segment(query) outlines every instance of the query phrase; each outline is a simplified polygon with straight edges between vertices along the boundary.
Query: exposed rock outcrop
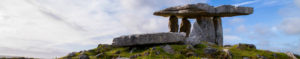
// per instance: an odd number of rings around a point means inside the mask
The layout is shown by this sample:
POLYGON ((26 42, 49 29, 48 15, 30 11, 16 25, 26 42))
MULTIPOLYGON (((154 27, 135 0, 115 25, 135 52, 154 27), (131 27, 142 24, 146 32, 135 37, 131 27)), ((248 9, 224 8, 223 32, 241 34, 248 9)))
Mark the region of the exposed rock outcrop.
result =
POLYGON ((137 34, 129 35, 118 37, 113 39, 113 41, 112 45, 117 46, 131 46, 146 45, 164 44, 175 43, 183 43, 183 42, 185 39, 185 33, 176 33, 166 32, 164 33, 159 33, 143 34, 137 34))

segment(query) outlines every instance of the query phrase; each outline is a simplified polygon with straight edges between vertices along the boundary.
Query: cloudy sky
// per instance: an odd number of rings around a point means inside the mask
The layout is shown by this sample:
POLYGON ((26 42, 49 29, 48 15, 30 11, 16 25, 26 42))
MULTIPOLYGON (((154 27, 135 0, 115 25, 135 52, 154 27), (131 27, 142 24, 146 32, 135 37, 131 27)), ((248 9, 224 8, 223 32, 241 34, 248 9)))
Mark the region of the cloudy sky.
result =
POLYGON ((94 48, 99 44, 111 44, 113 38, 122 35, 158 32, 168 32, 167 22, 168 18, 161 17, 152 15, 154 11, 160 10, 167 7, 187 4, 192 3, 207 3, 214 6, 227 5, 243 6, 254 7, 254 13, 250 15, 245 16, 229 17, 223 18, 224 44, 231 44, 246 43, 255 44, 258 49, 262 49, 280 52, 288 52, 288 51, 300 54, 300 6, 300 0, 0 0, 0 55, 13 56, 25 56, 30 57, 51 58, 63 56, 73 51, 87 50, 88 49, 94 48))

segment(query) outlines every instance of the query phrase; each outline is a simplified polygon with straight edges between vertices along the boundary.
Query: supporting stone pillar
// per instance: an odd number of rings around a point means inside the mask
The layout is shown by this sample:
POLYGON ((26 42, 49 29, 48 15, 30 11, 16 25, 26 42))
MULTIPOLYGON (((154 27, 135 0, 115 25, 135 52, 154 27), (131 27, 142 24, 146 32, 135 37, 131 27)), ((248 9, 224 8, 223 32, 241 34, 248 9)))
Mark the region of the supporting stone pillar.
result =
POLYGON ((196 18, 196 19, 199 26, 199 28, 194 30, 197 31, 200 38, 198 38, 202 41, 204 41, 214 43, 216 42, 215 37, 216 37, 215 33, 215 29, 214 24, 212 17, 200 17, 196 18))
POLYGON ((186 17, 182 18, 182 20, 180 26, 180 32, 185 32, 186 33, 186 37, 188 37, 190 32, 191 26, 191 24, 189 20, 187 19, 189 18, 184 18, 186 17))
POLYGON ((223 46, 223 35, 222 24, 221 17, 215 17, 213 18, 215 31, 216 37, 216 44, 220 46, 223 46))
POLYGON ((169 28, 170 32, 178 32, 178 25, 179 27, 178 22, 178 18, 176 16, 172 15, 171 17, 170 15, 169 22, 169 28))

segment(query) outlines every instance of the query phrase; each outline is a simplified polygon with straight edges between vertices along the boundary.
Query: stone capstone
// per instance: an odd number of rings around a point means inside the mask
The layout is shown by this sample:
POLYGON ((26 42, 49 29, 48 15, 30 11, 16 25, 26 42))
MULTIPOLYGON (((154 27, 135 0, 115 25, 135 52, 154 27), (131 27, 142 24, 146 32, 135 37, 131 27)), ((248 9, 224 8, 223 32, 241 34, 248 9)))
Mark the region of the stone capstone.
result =
POLYGON ((154 12, 154 15, 160 16, 164 16, 167 17, 173 15, 177 15, 175 16, 181 17, 196 18, 200 16, 208 16, 212 17, 213 16, 228 17, 242 15, 248 15, 253 13, 253 8, 249 7, 244 7, 228 5, 224 5, 216 7, 208 5, 209 4, 202 3, 198 3, 196 4, 189 4, 181 6, 176 6, 167 8, 160 11, 154 12))
POLYGON ((178 44, 183 43, 183 42, 185 39, 185 33, 175 33, 169 32, 165 32, 163 33, 155 33, 143 34, 139 34, 127 35, 119 37, 113 39, 113 41, 112 45, 115 46, 132 46, 147 45, 151 45, 164 44, 168 44, 172 43, 173 45, 173 43, 177 44, 178 42, 178 44))

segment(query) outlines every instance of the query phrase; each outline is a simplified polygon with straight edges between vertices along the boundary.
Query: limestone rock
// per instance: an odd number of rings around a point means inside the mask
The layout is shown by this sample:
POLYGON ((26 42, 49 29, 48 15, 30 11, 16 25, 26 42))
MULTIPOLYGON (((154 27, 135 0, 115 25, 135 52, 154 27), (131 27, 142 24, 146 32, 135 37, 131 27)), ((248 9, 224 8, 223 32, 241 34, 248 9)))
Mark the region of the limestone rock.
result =
POLYGON ((165 45, 163 48, 164 51, 170 54, 174 54, 175 52, 171 46, 169 45, 165 45))
POLYGON ((170 16, 169 23, 169 28, 170 32, 178 32, 178 18, 175 16, 170 16))
POLYGON ((230 5, 224 5, 216 7, 208 5, 209 4, 202 3, 198 3, 196 4, 189 4, 181 6, 178 6, 170 7, 160 11, 154 12, 154 15, 161 16, 166 16, 166 17, 168 16, 175 15, 179 17, 198 18, 196 17, 200 16, 215 16, 228 17, 242 15, 248 15, 253 13, 253 8, 249 7, 232 6, 230 5))
POLYGON ((183 43, 183 42, 185 39, 185 33, 177 33, 166 32, 162 33, 158 33, 142 34, 137 34, 129 35, 118 37, 113 39, 113 41, 112 45, 115 46, 131 46, 146 45, 152 45, 161 44, 176 43, 183 43))
POLYGON ((210 55, 217 53, 219 51, 217 49, 208 47, 209 48, 205 48, 204 51, 204 53, 210 55))
POLYGON ((297 58, 293 53, 289 52, 285 53, 292 59, 297 59, 297 58))
POLYGON ((185 32, 187 37, 189 36, 190 31, 191 27, 191 23, 190 22, 187 18, 183 18, 180 25, 180 32, 185 32))
POLYGON ((188 39, 187 38, 187 43, 189 44, 196 45, 194 44, 198 44, 201 42, 199 41, 204 41, 214 43, 216 44, 217 41, 216 38, 214 24, 214 23, 211 17, 199 17, 198 19, 197 17, 197 22, 195 22, 193 26, 192 31, 188 39))
POLYGON ((224 58, 228 59, 232 59, 232 55, 230 51, 228 50, 230 49, 223 49, 223 52, 225 52, 224 58))
POLYGON ((214 17, 213 19, 215 32, 216 38, 216 39, 215 43, 220 46, 223 46, 223 35, 222 22, 221 17, 214 17))

